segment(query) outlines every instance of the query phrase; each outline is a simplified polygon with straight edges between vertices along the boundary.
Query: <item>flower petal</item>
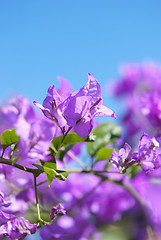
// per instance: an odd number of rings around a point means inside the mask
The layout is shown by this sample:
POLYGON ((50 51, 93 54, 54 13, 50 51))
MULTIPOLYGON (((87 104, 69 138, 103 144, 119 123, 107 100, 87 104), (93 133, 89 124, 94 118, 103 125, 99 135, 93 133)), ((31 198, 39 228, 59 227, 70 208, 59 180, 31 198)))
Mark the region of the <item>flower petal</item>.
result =
POLYGON ((66 121, 67 119, 67 124, 72 127, 73 126, 75 125, 77 121, 84 117, 89 111, 90 110, 91 98, 90 96, 80 96, 76 94, 77 95, 71 96, 67 99, 67 100, 64 105, 64 109, 63 116, 64 114, 66 121))
POLYGON ((58 75, 58 80, 59 80, 61 84, 58 90, 57 91, 62 98, 63 101, 69 96, 72 90, 72 88, 69 82, 65 79, 59 76, 58 75))
POLYGON ((75 125, 74 130, 79 136, 83 138, 84 137, 85 137, 89 135, 93 127, 92 121, 91 117, 87 116, 86 116, 83 118, 75 125))
POLYGON ((62 99, 58 92, 55 90, 55 88, 54 84, 51 84, 51 85, 48 89, 47 95, 43 102, 43 107, 47 108, 51 110, 53 110, 52 104, 54 100, 55 103, 55 108, 56 108, 62 103, 62 99))
POLYGON ((91 114, 92 118, 96 116, 108 116, 116 118, 116 114, 110 109, 103 105, 99 106, 98 105, 92 109, 91 114))

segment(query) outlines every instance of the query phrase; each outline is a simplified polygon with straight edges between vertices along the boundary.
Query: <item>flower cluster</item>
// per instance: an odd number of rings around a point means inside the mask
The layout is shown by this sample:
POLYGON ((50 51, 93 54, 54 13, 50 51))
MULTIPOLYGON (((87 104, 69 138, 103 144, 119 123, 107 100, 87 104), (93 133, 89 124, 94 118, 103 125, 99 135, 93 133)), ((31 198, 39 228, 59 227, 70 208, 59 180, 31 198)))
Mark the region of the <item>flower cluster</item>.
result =
MULTIPOLYGON (((93 127, 92 119, 96 116, 108 116, 116 118, 115 113, 110 109, 101 104, 103 103, 102 97, 101 88, 98 82, 92 75, 88 73, 88 82, 79 90, 72 93, 67 93, 63 94, 63 93, 55 90, 55 86, 53 84, 49 87, 47 95, 44 101, 42 106, 35 101, 34 100, 34 104, 38 106, 42 111, 46 117, 52 120, 57 123, 57 125, 63 130, 68 124, 68 127, 72 128, 74 132, 76 132, 79 136, 84 137, 88 136, 91 131, 93 127)), ((68 84, 64 81, 64 88, 68 84)))
POLYGON ((159 139, 151 138, 148 134, 144 133, 139 141, 138 152, 132 153, 132 150, 130 146, 126 143, 124 145, 119 151, 113 150, 113 152, 111 156, 110 157, 110 162, 122 172, 127 171, 125 170, 134 164, 141 163, 142 168, 146 173, 150 173, 152 170, 157 169, 161 166, 161 150, 160 137, 159 139))
POLYGON ((0 131, 1 135, 0 156, 0 239, 23 239, 28 235, 33 234, 38 230, 41 238, 46 240, 55 239, 101 239, 105 228, 108 232, 111 225, 117 226, 123 219, 129 223, 128 228, 127 239, 146 239, 147 229, 157 235, 161 236, 160 201, 159 203, 161 189, 160 185, 161 167, 161 140, 158 136, 160 132, 160 86, 159 82, 160 68, 151 65, 147 67, 134 65, 126 67, 124 71, 122 81, 115 89, 116 95, 128 95, 129 102, 127 114, 124 119, 128 120, 129 128, 127 132, 127 140, 140 131, 144 132, 138 145, 135 142, 135 150, 126 142, 118 151, 117 148, 120 141, 121 130, 119 126, 109 123, 102 124, 93 129, 93 117, 98 116, 105 116, 116 117, 115 112, 103 105, 101 88, 98 82, 92 75, 88 73, 88 82, 79 90, 72 93, 70 84, 64 79, 59 77, 61 85, 57 91, 53 83, 49 88, 45 99, 42 105, 34 101, 35 105, 41 109, 43 113, 35 112, 33 106, 22 96, 15 99, 0 109, 0 131), (152 134, 145 133, 149 126, 152 134), (158 129, 157 135, 154 130, 158 129))
MULTIPOLYGON (((65 79, 59 78, 61 85, 57 92, 52 84, 49 88, 47 96, 44 101, 41 107, 47 119, 35 112, 28 100, 20 96, 16 99, 11 100, 10 103, 0 109, 1 132, 7 129, 16 129, 16 133, 20 138, 16 145, 7 147, 4 152, 3 146, 0 147, 1 154, 5 159, 12 160, 11 166, 14 163, 24 166, 24 170, 28 168, 35 170, 38 165, 40 160, 44 162, 51 162, 53 157, 49 149, 52 140, 66 131, 67 127, 78 133, 81 137, 89 134, 92 129, 92 120, 94 116, 104 115, 116 117, 113 111, 102 105, 102 99, 101 88, 97 80, 89 74, 89 79, 86 85, 78 91, 71 93, 71 89, 70 85, 65 79)), ((22 172, 18 169, 4 164, 0 164, 1 191, 3 191, 12 204, 6 203, 2 193, 0 194, 1 206, 1 226, 0 233, 1 238, 8 237, 12 239, 23 239, 26 235, 35 233, 38 226, 37 224, 30 224, 28 220, 16 216, 27 214, 29 210, 32 206, 31 203, 35 203, 35 198, 33 176, 24 171, 22 172)), ((70 193, 73 184, 71 181, 69 191, 61 189, 61 183, 57 182, 57 190, 60 195, 58 198, 52 194, 57 195, 54 189, 54 192, 47 188, 47 184, 45 180, 45 175, 38 176, 38 183, 44 182, 43 186, 39 190, 39 198, 42 205, 48 204, 52 209, 50 213, 50 219, 55 221, 57 215, 64 215, 65 211, 63 206, 57 203, 62 201, 64 194, 70 193), (52 196, 48 197, 48 190, 52 196), (44 197, 41 196, 45 189, 44 197)), ((79 143, 69 150, 70 154, 66 158, 70 159, 70 156, 75 156, 80 153, 81 143, 79 143)), ((84 223, 89 221, 83 216, 79 216, 78 221, 82 221, 83 227, 83 234, 89 229, 89 225, 84 223)), ((78 231, 80 235, 82 227, 78 227, 78 231)), ((91 229, 95 228, 93 224, 90 224, 91 229)), ((57 164, 61 166, 61 164, 57 158, 57 164)), ((78 216, 74 214, 72 217, 77 218, 78 216)), ((72 202, 77 201, 77 196, 72 202)), ((92 234, 91 230, 87 235, 92 234)), ((84 180, 80 184, 84 184, 84 180)))
POLYGON ((161 66, 157 65, 153 63, 148 63, 146 64, 130 64, 124 65, 121 69, 121 75, 118 82, 113 87, 114 94, 118 97, 124 97, 126 108, 126 114, 124 115, 122 120, 125 125, 126 129, 126 140, 131 143, 135 144, 136 136, 142 134, 142 130, 156 137, 161 134, 160 128, 161 126, 161 106, 160 108, 161 102, 161 84, 160 86, 161 78, 161 66))
POLYGON ((51 141, 56 134, 56 125, 52 124, 48 119, 45 119, 38 115, 36 115, 30 103, 24 98, 21 96, 16 99, 12 100, 9 105, 2 107, 1 112, 1 119, 3 130, 8 129, 16 128, 16 132, 19 137, 20 135, 20 140, 18 144, 18 149, 17 160, 23 164, 25 161, 25 166, 29 166, 33 163, 36 163, 38 159, 46 160, 49 158, 48 154, 48 150, 51 141))

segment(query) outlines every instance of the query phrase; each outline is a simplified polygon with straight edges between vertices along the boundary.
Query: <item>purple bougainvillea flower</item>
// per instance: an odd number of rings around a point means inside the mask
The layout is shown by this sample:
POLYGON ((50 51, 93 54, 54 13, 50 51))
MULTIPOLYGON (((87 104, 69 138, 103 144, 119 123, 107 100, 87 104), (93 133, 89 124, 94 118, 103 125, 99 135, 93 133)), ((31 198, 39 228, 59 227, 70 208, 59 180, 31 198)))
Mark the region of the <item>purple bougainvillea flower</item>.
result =
POLYGON ((160 93, 156 91, 153 92, 149 94, 144 94, 141 100, 141 106, 142 114, 147 117, 152 126, 161 128, 160 127, 161 125, 161 102, 160 93))
POLYGON ((4 196, 4 195, 1 191, 0 194, 0 226, 1 226, 5 224, 7 224, 7 222, 15 219, 17 217, 11 213, 19 213, 17 214, 21 213, 19 212, 24 213, 24 210, 23 208, 24 204, 26 208, 27 203, 26 205, 25 201, 18 199, 13 199, 15 198, 10 199, 10 202, 8 202, 4 196), (21 211, 20 209, 21 206, 21 211))
POLYGON ((37 228, 40 227, 36 224, 31 224, 25 219, 21 217, 18 217, 18 218, 14 215, 10 213, 10 210, 12 209, 8 209, 8 207, 10 204, 11 203, 7 204, 7 203, 2 192, 0 192, 0 239, 2 239, 6 237, 8 239, 7 237, 9 237, 9 239, 20 240, 18 239, 23 239, 26 235, 35 233, 37 228))
POLYGON ((12 220, 16 218, 16 216, 12 214, 6 213, 4 211, 0 210, 0 226, 5 224, 10 220, 12 220))
POLYGON ((93 117, 98 116, 108 116, 116 118, 115 113, 110 109, 102 105, 103 101, 102 98, 102 94, 100 85, 96 79, 92 75, 88 73, 88 81, 80 90, 76 91, 67 97, 66 92, 63 96, 63 91, 59 91, 60 95, 55 89, 53 84, 49 87, 47 95, 42 106, 34 101, 34 104, 40 108, 46 117, 57 122, 58 125, 61 129, 67 125, 73 129, 79 136, 83 137, 88 136, 91 131, 93 127, 93 122, 92 124, 93 117))
POLYGON ((123 97, 125 111, 122 117, 122 122, 126 129, 124 138, 127 142, 136 147, 136 141, 140 135, 144 132, 151 133, 156 137, 161 134, 160 130, 161 124, 161 83, 160 85, 161 77, 161 66, 156 64, 152 62, 145 62, 147 63, 135 64, 127 64, 122 66, 120 74, 119 81, 115 82, 113 88, 114 95, 120 98, 123 97))
POLYGON ((136 160, 139 162, 141 162, 141 166, 143 170, 147 173, 151 172, 154 169, 156 169, 160 167, 161 165, 161 152, 160 143, 160 139, 150 138, 150 136, 148 134, 144 133, 140 140, 138 150, 138 154, 136 154, 136 160))
POLYGON ((62 110, 62 106, 63 100, 59 94, 55 89, 54 83, 49 87, 47 95, 44 101, 43 100, 43 105, 39 104, 35 101, 33 102, 36 106, 40 108, 46 117, 56 122, 60 128, 63 128, 67 123, 64 117, 63 118, 62 110))
POLYGON ((137 162, 133 159, 133 155, 131 147, 126 143, 125 143, 123 148, 120 149, 118 153, 116 150, 113 150, 113 152, 110 158, 110 162, 116 167, 120 169, 122 171, 126 171, 127 168, 131 166, 135 163, 137 162))
MULTIPOLYGON (((16 132, 19 137, 20 135, 20 140, 18 144, 18 147, 19 151, 17 155, 19 158, 19 162, 21 161, 22 164, 30 164, 35 163, 38 159, 45 160, 45 161, 49 159, 49 154, 48 150, 50 146, 50 143, 53 138, 56 134, 56 126, 52 122, 47 119, 41 118, 36 118, 36 116, 34 120, 32 123, 28 123, 25 119, 19 119, 17 126, 16 132)), ((28 167, 32 167, 30 166, 28 165, 28 167)))
POLYGON ((125 64, 127 65, 122 65, 120 69, 121 80, 114 84, 113 89, 114 94, 118 96, 126 94, 132 94, 135 89, 139 81, 143 76, 141 67, 136 64, 125 64))
POLYGON ((8 105, 4 106, 1 110, 1 116, 5 123, 10 125, 11 127, 11 124, 16 124, 19 119, 19 117, 26 119, 26 121, 31 122, 35 116, 34 110, 33 109, 31 105, 28 101, 28 100, 21 96, 20 96, 17 98, 12 100, 8 105))
POLYGON ((59 203, 57 206, 53 206, 51 210, 50 216, 51 220, 55 218, 57 215, 58 214, 60 214, 65 215, 66 213, 65 209, 64 211, 64 206, 63 205, 59 203))
POLYGON ((12 214, 6 213, 3 211, 3 208, 7 208, 11 203, 9 203, 5 200, 4 195, 1 191, 0 194, 0 226, 7 223, 7 221, 11 220, 17 217, 12 214))
POLYGON ((36 106, 40 108, 46 117, 56 122, 59 127, 62 128, 66 126, 67 124, 66 120, 63 115, 63 103, 65 99, 69 96, 71 91, 71 87, 69 83, 64 79, 60 77, 58 77, 59 80, 61 84, 60 88, 59 88, 57 92, 53 83, 48 89, 47 95, 45 99, 44 100, 42 105, 38 103, 35 101, 33 102, 36 106))
POLYGON ((11 203, 6 201, 4 197, 4 195, 1 191, 0 193, 0 207, 5 206, 3 207, 8 207, 11 203))
POLYGON ((60 76, 57 77, 61 85, 60 86, 58 90, 57 91, 61 97, 63 101, 71 94, 72 90, 70 83, 65 79, 60 76))
POLYGON ((98 116, 108 116, 116 118, 116 116, 114 112, 110 109, 105 106, 102 105, 103 102, 102 97, 101 87, 97 80, 90 74, 88 72, 88 82, 79 90, 71 94, 66 100, 63 107, 64 111, 64 115, 68 125, 73 128, 73 129, 79 136, 83 137, 88 136, 93 127, 92 121, 93 117, 98 116))
POLYGON ((18 198, 16 204, 14 204, 12 200, 8 203, 2 192, 0 192, 0 239, 10 239, 17 240, 24 239, 26 235, 29 235, 35 233, 37 228, 39 228, 39 225, 37 224, 30 224, 27 220, 22 217, 16 217, 15 215, 11 214, 12 210, 14 211, 12 212, 18 212, 16 211, 16 207, 15 205, 20 203, 18 198), (13 205, 13 209, 10 208, 11 206, 12 205, 13 205))
POLYGON ((22 217, 17 217, 19 218, 16 218, 7 222, 7 223, 1 226, 0 227, 0 238, 9 237, 10 239, 17 240, 23 239, 28 235, 33 234, 35 233, 37 228, 39 228, 39 225, 37 224, 30 224, 28 220, 27 220, 22 217))

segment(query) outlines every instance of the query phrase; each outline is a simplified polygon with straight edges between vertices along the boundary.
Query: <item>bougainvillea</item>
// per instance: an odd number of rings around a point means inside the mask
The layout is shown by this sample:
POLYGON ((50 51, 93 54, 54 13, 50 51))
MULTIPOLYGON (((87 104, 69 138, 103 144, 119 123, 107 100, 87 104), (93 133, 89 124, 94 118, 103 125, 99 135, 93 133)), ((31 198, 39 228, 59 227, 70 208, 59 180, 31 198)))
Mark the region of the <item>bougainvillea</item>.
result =
POLYGON ((116 118, 114 111, 103 105, 101 87, 97 80, 90 74, 88 74, 88 82, 79 90, 72 93, 70 84, 64 79, 59 77, 61 85, 57 91, 53 83, 49 88, 46 97, 42 105, 34 101, 31 105, 25 97, 20 96, 0 108, 0 131, 1 135, 0 158, 0 239, 23 239, 28 235, 38 233, 41 238, 46 240, 57 239, 85 239, 104 239, 105 235, 110 233, 112 228, 126 239, 143 240, 158 239, 161 235, 161 214, 159 201, 161 189, 160 185, 161 169, 160 110, 160 68, 150 64, 146 66, 130 65, 124 68, 122 81, 114 87, 116 96, 127 95, 129 103, 127 107, 126 119, 127 127, 126 141, 119 149, 118 144, 122 142, 121 137, 121 127, 109 122, 99 124, 94 122, 94 116, 106 116, 116 118), (134 134, 140 134, 138 141, 134 142, 134 134), (34 105, 38 106, 43 111, 37 111, 34 105))
POLYGON ((128 142, 130 142, 134 145, 137 138, 137 141, 144 131, 151 135, 155 137, 160 136, 161 117, 160 110, 161 109, 160 104, 161 84, 160 86, 161 78, 161 66, 155 64, 151 62, 150 63, 138 64, 131 64, 123 65, 121 69, 121 73, 119 78, 116 80, 118 80, 112 88, 114 93, 118 98, 123 99, 124 105, 126 112, 122 117, 123 124, 125 125, 126 134, 126 138, 128 142))

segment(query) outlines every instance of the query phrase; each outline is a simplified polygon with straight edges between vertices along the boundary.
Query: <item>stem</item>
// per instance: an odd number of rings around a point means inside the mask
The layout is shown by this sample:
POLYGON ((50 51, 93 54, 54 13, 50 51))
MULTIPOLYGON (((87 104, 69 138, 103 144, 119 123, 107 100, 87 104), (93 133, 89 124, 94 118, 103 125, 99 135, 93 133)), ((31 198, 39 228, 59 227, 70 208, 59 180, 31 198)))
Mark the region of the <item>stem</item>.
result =
POLYGON ((73 127, 69 127, 65 134, 64 135, 63 130, 62 133, 63 133, 62 138, 59 144, 58 145, 57 149, 55 149, 55 147, 54 148, 55 150, 53 151, 55 152, 54 155, 55 157, 58 150, 59 150, 65 138, 69 132, 72 128, 73 127))
POLYGON ((49 225, 50 223, 45 221, 41 218, 40 211, 39 203, 38 200, 37 185, 36 180, 37 176, 35 174, 34 176, 34 184, 35 192, 36 204, 38 219, 38 221, 44 223, 42 224, 46 224, 49 225))
POLYGON ((69 132, 72 128, 73 127, 69 127, 65 134, 63 136, 61 141, 59 145, 60 145, 58 149, 59 149, 65 138, 69 132))
POLYGON ((22 166, 22 165, 16 163, 9 159, 7 159, 0 157, 0 163, 3 164, 4 164, 16 167, 16 168, 21 170, 27 172, 31 173, 37 176, 42 173, 44 172, 43 166, 42 168, 41 165, 39 169, 34 169, 22 166))
POLYGON ((1 158, 2 158, 4 154, 5 150, 4 148, 1 156, 1 158))
POLYGON ((35 190, 36 204, 38 217, 38 221, 42 221, 40 214, 40 210, 38 200, 37 186, 36 181, 36 175, 34 175, 34 186, 35 190))
MULTIPOLYGON (((84 170, 77 168, 79 169, 61 169, 62 171, 66 171, 70 173, 89 173, 93 174, 97 176, 97 174, 106 173, 111 173, 122 174, 122 173, 115 171, 106 171, 102 170, 104 171, 95 170, 95 171, 90 169, 84 170)), ((101 176, 103 178, 107 178, 107 177, 103 175, 99 175, 99 178, 101 176)))

